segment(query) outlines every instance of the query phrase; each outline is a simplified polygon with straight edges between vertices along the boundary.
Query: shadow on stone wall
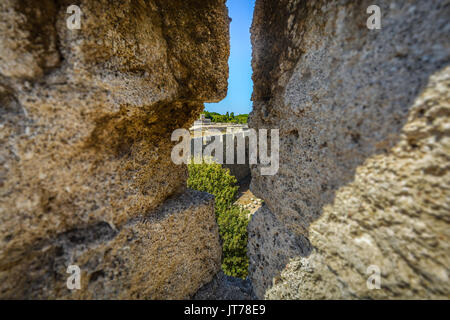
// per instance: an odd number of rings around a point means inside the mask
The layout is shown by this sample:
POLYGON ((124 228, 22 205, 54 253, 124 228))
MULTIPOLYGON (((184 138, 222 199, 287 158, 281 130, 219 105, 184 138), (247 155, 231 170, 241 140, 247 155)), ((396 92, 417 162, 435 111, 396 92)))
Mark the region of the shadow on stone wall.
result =
POLYGON ((323 298, 408 296, 423 297, 440 296, 444 292, 439 275, 448 258, 445 252, 445 244, 448 213, 445 209, 447 196, 442 185, 442 178, 437 178, 432 167, 437 164, 437 172, 446 171, 445 144, 442 139, 448 135, 441 122, 449 121, 445 101, 448 90, 445 77, 450 53, 445 44, 448 8, 441 3, 407 3, 390 5, 387 1, 381 3, 384 24, 381 31, 370 32, 365 26, 367 17, 364 13, 370 1, 362 1, 342 6, 334 3, 324 6, 326 2, 305 3, 258 1, 252 29, 254 82, 254 109, 250 116, 250 128, 280 128, 280 169, 276 176, 260 176, 258 167, 252 167, 252 192, 268 204, 254 215, 249 227, 250 277, 258 297, 262 298, 273 285, 270 298, 323 298), (390 283, 383 292, 366 291, 366 269, 376 257, 390 283), (418 230, 416 235, 414 253, 425 252, 423 265, 404 256, 412 242, 406 230, 417 227, 423 222, 437 246, 433 250, 418 230), (288 273, 286 263, 299 256, 301 263, 288 273), (406 271, 398 273, 398 265, 404 265, 406 271), (428 189, 427 195, 419 194, 423 188, 428 189), (284 278, 279 278, 282 270, 287 271, 284 278), (276 18, 278 27, 274 29, 272 23, 276 18), (411 278, 422 283, 415 285, 411 278), (433 192, 438 199, 431 200, 433 192), (316 258, 308 259, 314 253, 316 258))

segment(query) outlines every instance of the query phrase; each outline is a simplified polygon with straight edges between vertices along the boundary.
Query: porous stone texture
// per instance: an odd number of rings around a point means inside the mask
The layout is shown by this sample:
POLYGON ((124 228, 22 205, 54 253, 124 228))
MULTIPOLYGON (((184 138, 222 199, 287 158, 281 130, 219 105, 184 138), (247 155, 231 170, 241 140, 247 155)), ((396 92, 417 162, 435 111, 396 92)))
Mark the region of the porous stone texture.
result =
POLYGON ((252 29, 254 84, 254 108, 249 121, 250 128, 280 129, 280 168, 275 176, 261 176, 258 166, 252 166, 252 192, 268 205, 255 214, 249 226, 250 278, 258 298, 287 299, 361 298, 448 298, 450 294, 449 272, 450 260, 450 244, 449 107, 450 50, 448 41, 450 1, 377 1, 382 13, 380 30, 370 30, 366 27, 368 1, 279 1, 257 0, 252 29), (374 265, 381 271, 381 289, 370 290, 366 283, 370 275, 367 268, 374 265))
POLYGON ((255 295, 261 298, 265 296, 265 289, 272 286, 273 281, 278 281, 280 272, 288 263, 292 257, 303 257, 307 256, 312 252, 307 237, 289 232, 285 226, 277 222, 277 217, 264 205, 253 214, 248 227, 248 248, 250 263, 251 278, 254 285, 255 295))
POLYGON ((75 229, 59 234, 54 238, 43 240, 35 244, 23 261, 11 269, 8 276, 16 279, 16 283, 8 282, 9 286, 3 286, 2 296, 9 298, 22 297, 44 298, 101 299, 112 297, 119 299, 186 299, 193 295, 199 287, 210 281, 215 273, 220 269, 221 259, 221 248, 219 242, 218 229, 215 221, 213 196, 206 193, 195 191, 188 191, 180 196, 166 201, 160 209, 148 215, 129 220, 120 230, 116 230, 104 222, 81 229, 75 229), (81 289, 71 291, 66 286, 66 281, 70 274, 66 273, 67 265, 79 265, 81 272, 81 289))
POLYGON ((248 278, 244 280, 244 279, 237 278, 225 275, 222 270, 216 274, 212 281, 200 288, 197 292, 192 298, 194 300, 252 300, 256 298, 252 290, 251 282, 248 278))
POLYGON ((13 277, 17 282, 2 286, 2 295, 7 298, 24 297, 42 298, 99 299, 109 298, 124 299, 186 299, 193 295, 199 287, 210 281, 215 273, 220 270, 221 250, 214 212, 214 201, 211 195, 196 191, 188 191, 180 196, 166 201, 160 209, 145 216, 129 220, 119 231, 104 222, 81 229, 75 229, 59 234, 55 237, 36 243, 23 261, 9 270, 8 277, 13 277), (69 275, 66 271, 68 265, 78 265, 81 270, 81 289, 70 291, 66 286, 66 281, 69 275))
MULTIPOLYGON (((170 155, 173 144, 169 138, 175 128, 188 128, 203 109, 203 102, 215 102, 224 98, 227 88, 229 45, 229 20, 224 0, 148 1, 77 1, 82 13, 80 30, 69 30, 66 20, 71 15, 65 11, 74 1, 30 1, 6 0, 0 2, 0 90, 1 140, 0 159, 0 297, 58 297, 56 284, 50 281, 30 291, 20 287, 26 285, 13 270, 22 270, 20 266, 33 257, 36 245, 75 230, 87 230, 104 222, 113 230, 122 230, 132 219, 151 215, 168 197, 186 192, 187 167, 173 164, 170 155)), ((198 255, 184 255, 182 247, 172 246, 185 260, 177 260, 179 267, 160 268, 159 280, 155 277, 151 281, 164 281, 182 269, 191 270, 198 256, 216 261, 220 250, 201 249, 198 255)), ((203 268, 204 278, 196 276, 185 284, 193 290, 167 287, 164 292, 153 291, 151 282, 142 297, 183 297, 193 292, 219 269, 203 268)), ((151 279, 139 276, 167 259, 153 251, 154 257, 147 256, 148 265, 141 265, 133 254, 127 263, 140 265, 144 269, 130 269, 136 279, 151 279)), ((137 297, 136 292, 107 289, 102 298, 137 297)), ((189 237, 190 233, 200 235, 207 232, 193 229, 178 237, 189 237)), ((191 208, 191 219, 196 220, 196 215, 206 215, 191 208)), ((206 230, 217 232, 212 221, 206 230)), ((138 235, 144 242, 145 233, 143 228, 138 235)), ((119 250, 110 242, 111 250, 119 250)))

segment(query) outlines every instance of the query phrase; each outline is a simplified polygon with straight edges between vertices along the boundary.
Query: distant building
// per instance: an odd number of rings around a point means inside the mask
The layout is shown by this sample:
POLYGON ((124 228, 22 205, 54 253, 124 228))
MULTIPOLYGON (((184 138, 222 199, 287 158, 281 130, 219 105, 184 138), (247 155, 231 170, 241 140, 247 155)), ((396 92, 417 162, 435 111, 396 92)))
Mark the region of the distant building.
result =
POLYGON ((201 114, 199 119, 194 122, 194 127, 205 125, 209 125, 211 124, 211 120, 206 118, 204 114, 201 114))
POLYGON ((212 132, 211 130, 218 130, 224 134, 227 130, 231 130, 231 132, 236 132, 248 130, 248 124, 220 123, 216 123, 211 121, 210 119, 206 118, 204 114, 201 114, 199 119, 195 121, 192 127, 189 129, 193 135, 195 131, 196 133, 201 132, 205 137, 212 134, 216 134, 216 132, 212 132))

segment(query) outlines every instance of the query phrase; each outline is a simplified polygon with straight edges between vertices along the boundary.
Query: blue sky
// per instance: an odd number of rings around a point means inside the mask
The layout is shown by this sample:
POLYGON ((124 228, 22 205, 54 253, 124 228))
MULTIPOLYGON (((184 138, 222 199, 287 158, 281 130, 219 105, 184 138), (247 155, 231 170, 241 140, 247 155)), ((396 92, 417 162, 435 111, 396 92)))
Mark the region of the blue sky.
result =
POLYGON ((254 4, 255 0, 228 0, 227 5, 232 21, 230 27, 230 40, 231 52, 229 60, 229 68, 228 91, 227 97, 219 103, 205 103, 205 110, 224 114, 228 111, 237 114, 249 113, 252 108, 252 104, 250 100, 253 86, 251 78, 252 73, 251 64, 251 53, 250 30, 253 14, 254 4))

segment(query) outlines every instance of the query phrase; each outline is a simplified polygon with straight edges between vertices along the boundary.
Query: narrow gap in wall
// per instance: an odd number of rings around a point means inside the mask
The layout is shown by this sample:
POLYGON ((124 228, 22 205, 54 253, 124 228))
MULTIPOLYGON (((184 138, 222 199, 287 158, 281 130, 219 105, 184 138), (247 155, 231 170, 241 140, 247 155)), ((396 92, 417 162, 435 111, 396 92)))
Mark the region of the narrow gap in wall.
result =
MULTIPOLYGON (((188 187, 194 189, 214 194, 217 220, 222 241, 222 268, 225 274, 231 276, 239 278, 245 278, 248 272, 247 243, 247 225, 251 215, 261 206, 262 201, 254 196, 249 189, 251 177, 248 161, 248 148, 242 152, 246 153, 246 164, 237 164, 237 145, 235 141, 234 164, 203 163, 199 164, 189 164, 188 187)), ((203 138, 196 138, 194 133, 208 136, 215 134, 213 130, 219 130, 224 144, 226 140, 225 135, 227 129, 238 135, 244 136, 248 131, 247 119, 252 107, 251 96, 253 88, 251 63, 252 51, 250 36, 255 0, 226 0, 231 20, 230 29, 230 48, 228 90, 226 98, 218 103, 206 103, 204 112, 201 118, 196 121, 191 129, 191 134, 194 138, 191 142, 191 150, 196 158, 200 155, 194 150, 194 139, 198 141, 203 138)), ((223 162, 226 162, 226 146, 224 146, 223 162)), ((202 151, 204 156, 204 147, 202 151)))
POLYGON ((229 114, 240 115, 248 114, 251 110, 252 106, 251 101, 251 95, 253 87, 251 61, 252 50, 250 38, 250 28, 252 23, 255 0, 227 0, 227 6, 229 11, 229 15, 232 20, 230 26, 230 48, 228 90, 227 97, 218 103, 205 103, 205 110, 209 112, 214 112, 223 115, 229 114))

